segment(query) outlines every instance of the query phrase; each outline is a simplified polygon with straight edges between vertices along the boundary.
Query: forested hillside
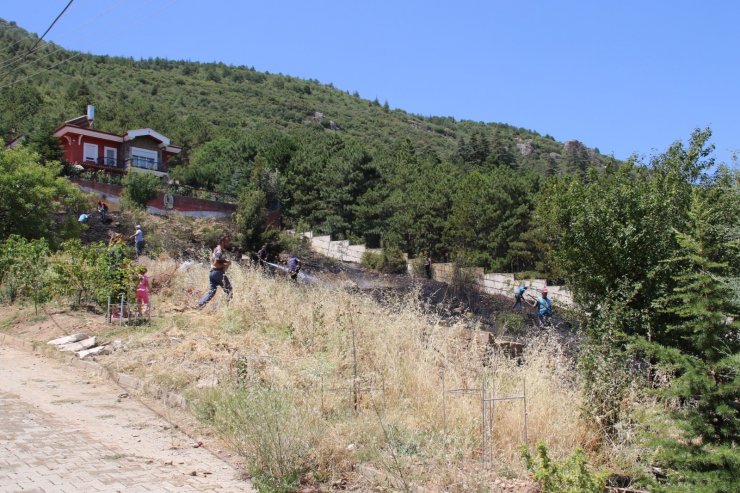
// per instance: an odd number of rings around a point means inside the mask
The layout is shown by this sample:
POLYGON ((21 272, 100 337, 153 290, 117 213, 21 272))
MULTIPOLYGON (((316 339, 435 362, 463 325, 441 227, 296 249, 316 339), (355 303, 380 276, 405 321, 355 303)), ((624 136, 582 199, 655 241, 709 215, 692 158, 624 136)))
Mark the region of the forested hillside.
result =
MULTIPOLYGON (((0 27, 0 130, 6 139, 28 135, 27 147, 0 151, 0 299, 46 302, 74 286, 59 274, 59 266, 81 265, 81 243, 60 243, 81 228, 74 219, 65 228, 53 214, 60 210, 74 211, 83 196, 60 177, 59 150, 50 133, 61 121, 81 114, 86 104, 97 105, 96 128, 113 131, 150 126, 186 146, 186 154, 170 173, 181 183, 238 195, 236 221, 244 247, 250 248, 274 234, 265 228, 265 208, 280 208, 287 224, 356 240, 371 239, 384 244, 384 260, 405 251, 492 269, 519 272, 533 269, 567 282, 582 317, 580 347, 574 349, 572 364, 547 365, 580 403, 567 413, 585 433, 560 432, 577 441, 593 458, 652 491, 735 493, 740 472, 740 245, 740 172, 714 162, 710 129, 696 129, 685 143, 679 140, 647 161, 616 162, 574 141, 564 144, 512 126, 418 117, 315 82, 262 73, 243 67, 160 60, 139 61, 74 53, 42 42, 34 52, 35 37, 4 21, 0 27)), ((344 321, 381 334, 379 341, 392 342, 395 348, 378 352, 425 369, 419 383, 399 383, 398 389, 423 389, 437 369, 435 341, 450 340, 402 319, 397 336, 377 322, 389 314, 367 316, 354 301, 343 299, 330 317, 329 303, 316 299, 303 310, 315 321, 303 333, 291 320, 267 321, 264 313, 294 314, 292 310, 253 310, 256 301, 271 296, 246 296, 224 310, 223 324, 199 324, 214 327, 238 325, 233 334, 253 330, 283 344, 302 345, 333 333, 349 334, 344 321), (401 338, 413 333, 418 349, 401 338)), ((554 467, 534 474, 543 485, 569 481, 554 467)), ((317 470, 316 457, 308 446, 297 471, 317 470)), ((425 438, 438 453, 451 443, 445 433, 443 443, 425 438)), ((603 485, 586 490, 580 485, 547 491, 604 491, 603 485)), ((586 465, 576 462, 581 476, 588 476, 586 465)), ((440 431, 415 429, 430 438, 440 431)), ((417 462, 417 445, 406 450, 417 462)), ((108 263, 92 263, 110 273, 108 263)), ((424 390, 424 406, 432 392, 424 390)))
MULTIPOLYGON (((528 231, 532 196, 546 175, 583 174, 590 168, 610 160, 575 140, 564 145, 536 132, 506 125, 460 121, 447 117, 424 117, 390 109, 387 102, 371 101, 314 81, 258 72, 251 68, 158 59, 136 60, 73 52, 43 41, 31 52, 38 37, 0 19, 0 132, 7 141, 19 135, 28 135, 43 156, 51 130, 65 120, 82 114, 87 103, 96 105, 96 128, 117 132, 151 126, 185 147, 181 164, 172 174, 182 183, 242 196, 243 209, 258 211, 260 206, 281 207, 288 224, 302 223, 316 230, 346 238, 394 243, 413 254, 429 251, 437 257, 460 257, 490 268, 533 269, 536 255, 521 235, 528 231), (488 204, 470 217, 470 204, 488 204), (475 240, 466 240, 472 229, 480 233, 475 240), (493 222, 481 232, 477 225, 493 222)), ((257 219, 242 215, 244 222, 257 219)))

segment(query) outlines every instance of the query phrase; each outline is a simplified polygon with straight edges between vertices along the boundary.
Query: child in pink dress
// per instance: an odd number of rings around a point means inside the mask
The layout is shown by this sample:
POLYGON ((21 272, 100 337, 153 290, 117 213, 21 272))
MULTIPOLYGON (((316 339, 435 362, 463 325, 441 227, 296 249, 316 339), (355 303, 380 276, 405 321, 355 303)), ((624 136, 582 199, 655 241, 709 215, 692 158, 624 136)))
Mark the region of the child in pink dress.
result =
POLYGON ((149 279, 146 274, 147 270, 145 267, 141 267, 139 272, 139 284, 136 291, 136 298, 139 316, 142 316, 142 306, 145 306, 145 313, 149 314, 148 313, 149 305, 149 279))

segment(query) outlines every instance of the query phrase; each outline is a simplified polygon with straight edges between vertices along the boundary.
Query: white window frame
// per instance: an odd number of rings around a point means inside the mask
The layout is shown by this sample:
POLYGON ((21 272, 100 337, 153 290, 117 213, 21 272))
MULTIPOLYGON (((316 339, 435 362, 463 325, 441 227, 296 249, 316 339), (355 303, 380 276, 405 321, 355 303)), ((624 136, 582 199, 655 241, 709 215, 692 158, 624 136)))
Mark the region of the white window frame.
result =
POLYGON ((104 149, 104 161, 105 165, 110 166, 116 166, 117 164, 117 149, 118 148, 105 146, 104 149), (113 151, 112 160, 112 164, 109 160, 108 152, 113 151))
POLYGON ((147 169, 156 169, 159 159, 159 153, 153 150, 135 147, 132 146, 131 150, 131 154, 132 164, 137 161, 137 157, 145 159, 151 159, 153 162, 153 167, 149 168, 145 166, 142 166, 140 161, 136 167, 147 169))
POLYGON ((96 165, 98 163, 99 153, 98 155, 99 148, 98 144, 84 143, 83 146, 83 162, 93 161, 96 165), (87 152, 94 150, 93 152, 87 152), (93 157, 90 157, 92 153, 93 157))

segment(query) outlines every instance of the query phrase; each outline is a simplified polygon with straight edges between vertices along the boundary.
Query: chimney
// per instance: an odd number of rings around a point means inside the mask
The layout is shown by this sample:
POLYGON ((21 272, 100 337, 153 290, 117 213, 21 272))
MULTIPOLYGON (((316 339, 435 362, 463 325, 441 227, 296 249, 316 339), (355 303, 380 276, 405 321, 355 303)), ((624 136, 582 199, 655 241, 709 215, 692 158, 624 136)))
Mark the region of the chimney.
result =
POLYGON ((95 109, 94 105, 88 104, 87 107, 87 118, 89 125, 90 129, 91 127, 92 129, 95 116, 95 109))

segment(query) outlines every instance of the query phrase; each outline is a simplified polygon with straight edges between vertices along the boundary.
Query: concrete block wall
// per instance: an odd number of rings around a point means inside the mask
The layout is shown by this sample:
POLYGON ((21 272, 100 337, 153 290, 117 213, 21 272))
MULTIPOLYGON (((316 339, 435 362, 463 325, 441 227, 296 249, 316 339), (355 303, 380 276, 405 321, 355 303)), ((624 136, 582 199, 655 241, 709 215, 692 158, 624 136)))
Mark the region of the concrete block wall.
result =
MULTIPOLYGON (((515 289, 521 285, 529 287, 527 293, 535 296, 539 294, 544 287, 548 287, 548 295, 553 301, 555 305, 568 306, 573 306, 573 299, 571 294, 564 286, 547 286, 545 279, 516 280, 512 273, 485 273, 483 268, 475 267, 473 268, 463 268, 462 272, 484 293, 512 297, 515 289)), ((367 251, 380 253, 381 249, 368 249, 363 245, 350 245, 348 240, 332 241, 330 236, 315 236, 311 231, 302 234, 310 240, 311 249, 316 252, 342 261, 357 263, 361 262, 363 253, 367 251)), ((450 263, 432 263, 432 278, 440 282, 452 283, 455 275, 454 265, 450 263)), ((407 258, 407 270, 410 275, 415 275, 413 264, 417 261, 407 258)))
POLYGON ((330 236, 326 235, 316 236, 311 232, 306 232, 302 235, 310 240, 310 245, 312 250, 323 255, 342 261, 347 262, 360 263, 363 255, 366 251, 378 253, 382 250, 379 249, 368 249, 363 245, 351 245, 348 240, 342 240, 332 241, 330 236))

